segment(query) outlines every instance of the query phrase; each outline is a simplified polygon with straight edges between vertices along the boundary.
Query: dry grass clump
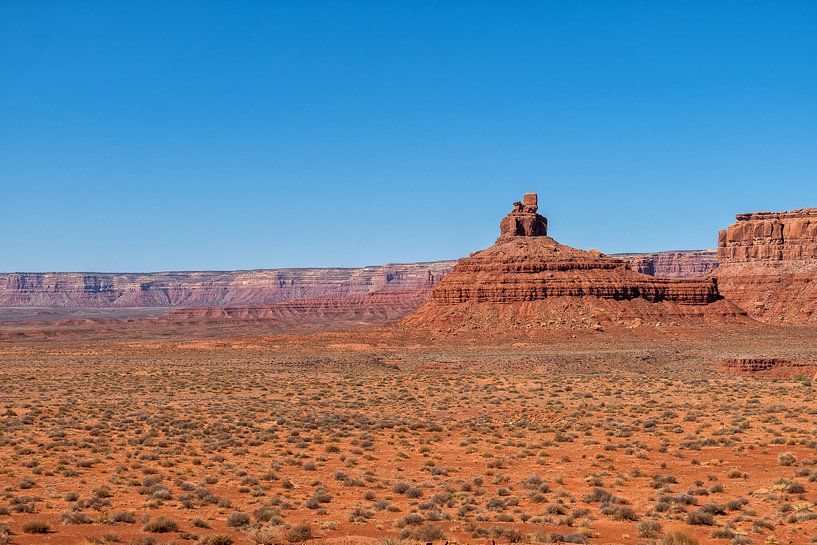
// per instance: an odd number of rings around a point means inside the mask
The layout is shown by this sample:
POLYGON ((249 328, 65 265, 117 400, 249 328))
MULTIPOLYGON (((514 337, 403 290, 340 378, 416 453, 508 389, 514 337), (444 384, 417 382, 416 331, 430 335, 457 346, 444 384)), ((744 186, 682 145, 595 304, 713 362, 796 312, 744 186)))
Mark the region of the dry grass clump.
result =
POLYGON ((51 530, 50 526, 47 522, 38 520, 33 520, 24 524, 22 528, 25 533, 32 534, 48 534, 51 530))
POLYGON ((162 516, 157 517, 149 520, 143 527, 143 531, 154 533, 170 533, 178 531, 178 523, 168 517, 162 516))
POLYGON ((698 545, 698 540, 690 534, 681 530, 672 530, 663 537, 660 542, 661 545, 698 545))
POLYGON ((313 536, 313 531, 311 525, 306 522, 301 522, 286 531, 284 535, 287 541, 291 543, 298 543, 310 540, 313 536))

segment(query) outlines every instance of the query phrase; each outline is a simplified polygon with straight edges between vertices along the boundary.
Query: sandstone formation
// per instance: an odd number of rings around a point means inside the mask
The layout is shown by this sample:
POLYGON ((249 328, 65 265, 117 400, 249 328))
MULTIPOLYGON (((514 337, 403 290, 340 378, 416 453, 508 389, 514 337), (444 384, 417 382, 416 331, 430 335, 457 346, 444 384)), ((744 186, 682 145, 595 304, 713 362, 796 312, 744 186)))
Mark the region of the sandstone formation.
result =
POLYGON ((517 236, 529 236, 531 237, 547 235, 547 219, 538 214, 538 195, 534 193, 528 193, 524 195, 522 203, 518 201, 513 203, 514 210, 500 221, 500 240, 510 239, 517 236))
POLYGON ((716 273, 722 293, 756 319, 768 322, 798 324, 817 324, 817 208, 777 213, 765 212, 737 215, 737 222, 719 234, 718 254, 720 265, 716 273))
POLYGON ((259 306, 300 299, 339 298, 386 293, 399 297, 405 294, 430 294, 430 290, 450 269, 452 262, 425 263, 373 266, 360 268, 282 269, 218 272, 106 273, 20 273, 0 274, 0 307, 200 307, 259 306))
POLYGON ((812 261, 817 259, 817 208, 811 208, 779 213, 764 212, 740 214, 736 216, 737 222, 719 233, 718 255, 723 263, 812 261))
POLYGON ((500 224, 501 235, 494 246, 458 261, 452 272, 435 287, 430 301, 404 320, 406 326, 429 326, 450 330, 463 329, 530 328, 600 328, 606 324, 637 325, 647 322, 657 323, 702 316, 714 318, 735 316, 741 312, 720 297, 715 278, 673 280, 653 277, 632 270, 626 261, 606 256, 596 251, 585 251, 562 245, 546 235, 546 220, 536 213, 536 197, 525 196, 532 207, 519 209, 519 204, 500 224))
POLYGON ((681 251, 670 251, 636 254, 613 254, 614 257, 628 261, 632 269, 641 273, 662 278, 679 279, 694 278, 705 276, 718 267, 718 258, 716 250, 683 250, 681 251))
POLYGON ((112 318, 120 320, 165 314, 158 320, 196 324, 223 321, 265 321, 265 327, 281 330, 346 329, 369 325, 379 325, 398 320, 427 301, 434 285, 451 269, 451 261, 366 267, 354 269, 290 269, 218 272, 178 272, 135 274, 61 273, 16 273, 0 276, 0 308, 10 309, 0 313, 0 321, 10 318, 17 322, 112 318))

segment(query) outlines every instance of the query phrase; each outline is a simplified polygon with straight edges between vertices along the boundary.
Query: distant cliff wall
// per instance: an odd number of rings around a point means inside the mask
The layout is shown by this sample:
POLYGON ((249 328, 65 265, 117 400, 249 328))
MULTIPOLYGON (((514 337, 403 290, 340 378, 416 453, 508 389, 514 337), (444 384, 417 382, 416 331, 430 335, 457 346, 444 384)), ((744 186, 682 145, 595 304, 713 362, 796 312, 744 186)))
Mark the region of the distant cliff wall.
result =
POLYGON ((359 268, 281 269, 217 272, 98 273, 0 273, 0 306, 5 307, 205 307, 255 307, 302 299, 341 299, 376 294, 397 299, 406 294, 412 298, 427 299, 433 286, 451 269, 453 261, 375 266, 359 268))
POLYGON ((661 278, 674 279, 683 279, 694 278, 706 275, 718 267, 718 256, 716 250, 687 250, 685 251, 671 251, 637 254, 616 254, 612 256, 628 261, 633 270, 661 278))

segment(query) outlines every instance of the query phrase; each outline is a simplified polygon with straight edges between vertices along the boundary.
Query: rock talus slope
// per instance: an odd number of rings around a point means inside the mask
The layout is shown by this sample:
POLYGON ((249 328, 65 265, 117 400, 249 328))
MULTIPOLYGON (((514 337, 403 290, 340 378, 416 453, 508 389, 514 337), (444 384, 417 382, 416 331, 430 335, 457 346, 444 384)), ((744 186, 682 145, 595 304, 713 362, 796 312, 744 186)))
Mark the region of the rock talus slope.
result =
POLYGON ((730 320, 743 312, 721 298, 715 278, 679 280, 653 277, 632 270, 626 261, 606 256, 596 251, 584 251, 560 244, 546 235, 547 220, 537 220, 536 201, 525 196, 526 206, 515 202, 514 209, 500 224, 501 234, 495 245, 458 261, 452 272, 435 287, 429 302, 403 320, 405 327, 430 327, 449 331, 468 330, 588 328, 595 329, 609 325, 635 325, 693 319, 730 320))
POLYGON ((729 299, 745 310, 752 317, 761 321, 794 324, 817 324, 817 207, 777 213, 767 212, 738 214, 736 223, 719 233, 718 254, 720 265, 716 273, 721 291, 729 299))

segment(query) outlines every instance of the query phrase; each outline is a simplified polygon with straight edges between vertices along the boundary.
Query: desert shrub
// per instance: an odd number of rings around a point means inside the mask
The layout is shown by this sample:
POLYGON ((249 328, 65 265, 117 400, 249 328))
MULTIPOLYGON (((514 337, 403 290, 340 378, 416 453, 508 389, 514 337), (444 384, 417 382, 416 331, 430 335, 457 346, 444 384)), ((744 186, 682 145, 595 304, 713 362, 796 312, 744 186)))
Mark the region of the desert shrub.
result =
POLYGON ((247 533, 247 539, 250 545, 278 545, 281 541, 281 530, 277 527, 266 525, 258 528, 250 529, 247 533))
POLYGON ((418 525, 426 521, 423 515, 419 513, 410 513, 395 522, 395 526, 398 528, 402 528, 406 526, 413 525, 418 525))
POLYGON ((210 526, 205 520, 198 518, 194 518, 191 522, 192 526, 199 528, 203 528, 206 529, 210 528, 210 526))
POLYGON ((699 509, 699 511, 710 514, 715 515, 723 515, 726 511, 725 506, 720 505, 711 503, 703 505, 699 509))
POLYGON ((66 524, 89 524, 93 523, 92 518, 85 513, 72 511, 61 513, 60 517, 60 521, 66 524))
POLYGON ((765 518, 761 518, 754 521, 752 525, 754 531, 759 532, 762 530, 773 530, 775 527, 773 522, 765 518))
POLYGON ((23 532, 31 534, 45 534, 50 532, 50 526, 47 522, 36 520, 28 522, 23 525, 23 532))
POLYGON ((119 511, 112 514, 111 520, 115 523, 125 523, 130 524, 135 522, 135 515, 131 512, 123 511, 119 511))
POLYGON ((165 488, 160 487, 155 490, 151 495, 152 498, 160 500, 171 500, 172 496, 171 492, 165 488))
POLYGON ((793 453, 789 452, 784 452, 786 453, 781 453, 778 457, 778 463, 783 466, 793 466, 796 462, 796 457, 793 453))
POLYGON ((234 542, 230 536, 222 534, 214 534, 216 535, 203 536, 197 541, 201 545, 232 545, 234 542))
POLYGON ((714 518, 711 514, 701 511, 694 511, 687 514, 686 522, 691 525, 713 525, 715 521, 714 522, 714 518))
POLYGON ((374 516, 373 512, 370 511, 362 507, 356 507, 350 514, 348 518, 349 522, 365 522, 374 516))
POLYGON ((654 475, 651 485, 652 488, 660 488, 668 484, 672 484, 677 483, 677 478, 673 475, 654 475))
POLYGON ((615 506, 607 504, 601 510, 602 514, 608 516, 614 520, 619 521, 637 521, 639 517, 632 508, 625 506, 615 506))
POLYGON ((258 522, 264 522, 276 525, 284 523, 282 519, 278 510, 272 507, 268 506, 264 506, 253 512, 254 516, 258 522))
POLYGON ((110 490, 107 486, 101 486, 93 489, 94 495, 99 498, 108 498, 112 496, 112 492, 110 490))
POLYGON ((422 495, 422 491, 419 489, 415 487, 410 487, 404 493, 407 498, 413 499, 420 498, 422 495))
POLYGON ((674 530, 667 533, 661 541, 660 545, 698 545, 698 541, 695 537, 684 531, 680 530, 674 530))
POLYGON ((538 536, 538 540, 547 543, 569 543, 586 545, 590 542, 589 538, 585 535, 578 533, 570 533, 566 534, 560 533, 552 533, 550 534, 538 536))
POLYGON ((658 521, 650 520, 643 520, 638 525, 638 529, 639 537, 645 538, 649 538, 654 539, 660 537, 661 533, 661 525, 658 521))
POLYGON ((150 520, 144 525, 143 530, 147 532, 156 533, 169 533, 178 531, 178 524, 170 518, 164 516, 160 516, 150 520))
POLYGON ((238 511, 233 513, 229 516, 227 520, 227 524, 229 527, 238 528, 246 526, 250 524, 250 518, 248 514, 238 511))
POLYGON ((515 528, 510 528, 503 531, 503 537, 508 540, 509 543, 522 543, 525 537, 523 533, 519 530, 515 528))
POLYGON ((792 494, 801 494, 805 492, 805 487, 801 483, 795 482, 790 481, 786 479, 777 479, 774 484, 784 486, 785 492, 792 494))
POLYGON ((433 542, 433 541, 445 539, 445 533, 439 528, 430 524, 426 523, 416 529, 412 534, 413 538, 418 541, 427 542, 433 542))
POLYGON ((288 542, 295 543, 306 541, 312 538, 312 529, 310 524, 306 522, 301 522, 287 531, 285 535, 288 542))

